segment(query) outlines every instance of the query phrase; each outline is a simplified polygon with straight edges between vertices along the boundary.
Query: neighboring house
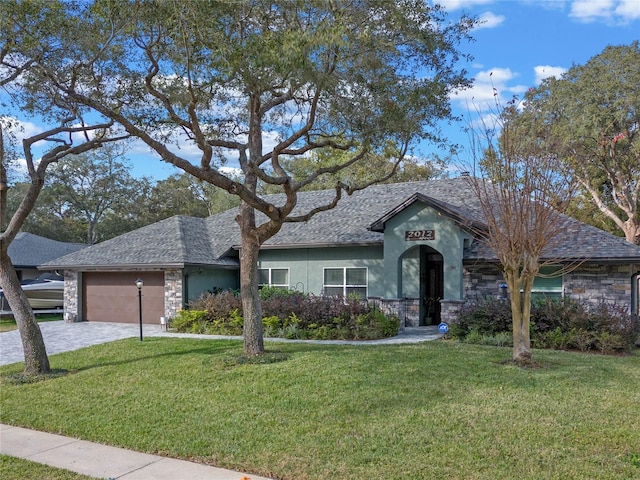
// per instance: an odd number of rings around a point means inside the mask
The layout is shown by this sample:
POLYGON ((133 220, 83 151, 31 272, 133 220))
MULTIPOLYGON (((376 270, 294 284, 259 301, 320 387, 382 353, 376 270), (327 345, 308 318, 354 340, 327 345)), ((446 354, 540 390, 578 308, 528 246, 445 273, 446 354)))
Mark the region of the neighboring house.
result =
MULTIPOLYGON (((474 227, 483 225, 478 203, 465 178, 374 186, 342 199, 335 209, 318 214, 306 223, 288 223, 260 249, 259 263, 261 284, 278 286, 316 294, 337 295, 358 295, 372 299, 399 315, 403 326, 434 324, 454 319, 463 302, 483 296, 507 296, 499 265, 494 254, 474 237, 474 227)), ((138 292, 135 282, 138 277, 145 282, 142 290, 144 323, 158 323, 161 316, 170 318, 204 292, 239 287, 239 230, 234 209, 204 219, 178 216, 147 226, 47 263, 43 268, 65 270, 65 318, 69 321, 99 321, 138 322, 138 292)), ((558 265, 581 262, 575 270, 555 277, 536 279, 535 294, 618 303, 637 313, 640 264, 640 247, 586 224, 566 218, 566 235, 550 254, 558 265)), ((325 203, 333 196, 333 190, 300 193, 298 204, 300 211, 325 203)))
MULTIPOLYGON (((79 250, 87 247, 87 244, 61 242, 25 232, 19 232, 8 248, 8 254, 21 281, 36 278, 44 272, 38 270, 38 266, 79 250)), ((55 269, 49 270, 53 274, 55 269)))

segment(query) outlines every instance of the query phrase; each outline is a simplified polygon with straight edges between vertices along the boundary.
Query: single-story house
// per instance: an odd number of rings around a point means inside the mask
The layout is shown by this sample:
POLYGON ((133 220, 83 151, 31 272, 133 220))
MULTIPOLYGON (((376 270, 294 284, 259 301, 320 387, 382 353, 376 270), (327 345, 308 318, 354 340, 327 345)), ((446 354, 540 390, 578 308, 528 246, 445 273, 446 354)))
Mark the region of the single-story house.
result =
MULTIPOLYGON (((8 254, 13 264, 19 279, 22 281, 36 278, 43 273, 38 266, 87 247, 89 245, 78 243, 69 243, 54 240, 26 232, 19 232, 9 246, 8 250, 8 254)), ((54 273, 54 269, 50 269, 50 273, 54 273)))
MULTIPOLYGON (((359 295, 375 301, 399 315, 403 326, 436 324, 454 319, 464 301, 488 295, 506 296, 501 270, 494 253, 474 236, 475 226, 483 224, 478 203, 465 177, 374 186, 342 199, 335 209, 318 214, 306 223, 288 223, 260 249, 259 259, 260 283, 322 295, 359 295)), ((239 228, 235 220, 238 211, 234 209, 206 218, 175 216, 46 263, 42 268, 63 270, 65 274, 65 318, 69 321, 97 321, 138 322, 138 290, 134 282, 139 278, 145 282, 142 288, 144 323, 159 323, 161 317, 170 318, 204 292, 239 287, 239 228)), ((549 254, 560 266, 579 261, 575 269, 560 275, 539 277, 533 287, 536 294, 616 303, 638 313, 638 279, 640 272, 640 247, 608 233, 567 217, 565 235, 549 254)), ((332 190, 300 193, 298 207, 302 211, 327 202, 334 195, 332 190)), ((550 267, 544 273, 551 274, 556 267, 550 267)))

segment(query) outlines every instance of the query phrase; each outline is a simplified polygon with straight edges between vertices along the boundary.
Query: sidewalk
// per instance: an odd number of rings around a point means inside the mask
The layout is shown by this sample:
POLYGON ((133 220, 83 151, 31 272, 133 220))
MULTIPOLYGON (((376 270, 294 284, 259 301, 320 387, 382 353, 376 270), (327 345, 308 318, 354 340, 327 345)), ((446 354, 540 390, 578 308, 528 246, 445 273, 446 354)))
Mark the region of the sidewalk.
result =
POLYGON ((0 424, 0 453, 72 471, 100 479, 131 480, 240 480, 244 478, 252 480, 269 480, 267 478, 186 461, 157 456, 89 442, 53 434, 45 433, 7 425, 0 424))

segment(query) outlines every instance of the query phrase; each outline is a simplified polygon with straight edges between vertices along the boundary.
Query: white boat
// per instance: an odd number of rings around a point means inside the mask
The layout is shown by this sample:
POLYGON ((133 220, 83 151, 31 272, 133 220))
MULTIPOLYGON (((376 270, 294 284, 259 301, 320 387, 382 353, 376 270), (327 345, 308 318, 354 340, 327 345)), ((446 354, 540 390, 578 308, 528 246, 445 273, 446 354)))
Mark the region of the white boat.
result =
MULTIPOLYGON (((55 309, 62 308, 64 303, 64 284, 63 277, 57 274, 45 273, 35 279, 25 280, 21 282, 21 286, 27 297, 30 304, 33 309, 55 309)), ((0 290, 0 298, 2 295, 2 290, 0 290)), ((3 301, 3 305, 7 303, 3 301)))

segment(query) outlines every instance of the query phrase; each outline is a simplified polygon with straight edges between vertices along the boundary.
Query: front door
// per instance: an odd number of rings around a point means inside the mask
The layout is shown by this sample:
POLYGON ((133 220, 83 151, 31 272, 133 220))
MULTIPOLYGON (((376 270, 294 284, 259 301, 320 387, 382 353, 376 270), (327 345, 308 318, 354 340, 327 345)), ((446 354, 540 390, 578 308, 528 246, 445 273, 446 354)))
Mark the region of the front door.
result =
POLYGON ((419 326, 436 325, 440 323, 440 300, 442 299, 444 289, 443 260, 442 255, 432 248, 422 244, 420 247, 420 318, 419 326))

